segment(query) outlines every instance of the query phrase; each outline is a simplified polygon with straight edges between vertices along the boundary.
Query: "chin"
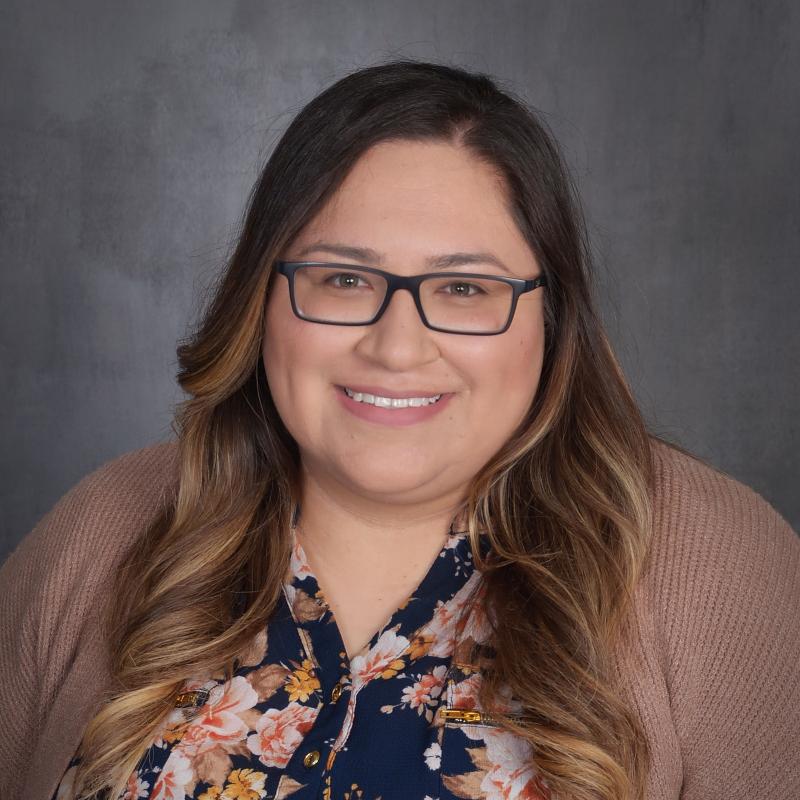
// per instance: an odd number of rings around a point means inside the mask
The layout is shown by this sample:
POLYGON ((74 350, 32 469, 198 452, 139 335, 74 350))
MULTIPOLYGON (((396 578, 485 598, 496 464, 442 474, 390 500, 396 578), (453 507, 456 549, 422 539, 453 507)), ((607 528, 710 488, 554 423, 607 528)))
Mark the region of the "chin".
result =
POLYGON ((372 459, 357 464, 349 463, 343 476, 348 483, 358 492, 373 496, 380 496, 412 494, 420 490, 428 491, 442 472, 441 468, 437 469, 430 466, 405 466, 401 468, 389 459, 380 463, 372 459))

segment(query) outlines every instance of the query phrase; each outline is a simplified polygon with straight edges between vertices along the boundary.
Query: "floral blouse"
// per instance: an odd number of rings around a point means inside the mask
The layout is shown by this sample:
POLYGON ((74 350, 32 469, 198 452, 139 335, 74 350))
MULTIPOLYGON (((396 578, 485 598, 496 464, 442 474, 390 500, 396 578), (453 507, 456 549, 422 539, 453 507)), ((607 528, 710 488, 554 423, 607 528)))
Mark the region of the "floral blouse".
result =
MULTIPOLYGON (((161 729, 118 800, 262 800, 450 800, 472 798, 547 800, 547 785, 531 765, 530 744, 501 728, 476 704, 481 662, 492 653, 485 645, 490 630, 479 601, 468 614, 467 598, 481 590, 480 572, 474 568, 468 534, 453 531, 418 587, 361 651, 348 660, 340 632, 292 528, 292 556, 279 607, 229 680, 188 681, 161 729)), ((77 756, 70 764, 52 800, 69 799, 77 756)), ((516 703, 506 695, 503 711, 514 712, 516 703)))

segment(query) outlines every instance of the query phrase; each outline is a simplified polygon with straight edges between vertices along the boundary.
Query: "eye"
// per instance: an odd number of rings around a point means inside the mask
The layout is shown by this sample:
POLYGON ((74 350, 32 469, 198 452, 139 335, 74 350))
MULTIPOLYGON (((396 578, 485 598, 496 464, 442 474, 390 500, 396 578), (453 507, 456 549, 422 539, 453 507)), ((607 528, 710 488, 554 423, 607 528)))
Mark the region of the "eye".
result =
POLYGON ((486 294, 483 288, 476 284, 463 281, 458 281, 449 283, 442 287, 445 293, 457 297, 471 297, 477 294, 486 294))
POLYGON ((358 288, 360 280, 363 285, 369 285, 362 276, 355 273, 341 272, 328 276, 325 281, 326 284, 338 289, 345 289, 358 288))

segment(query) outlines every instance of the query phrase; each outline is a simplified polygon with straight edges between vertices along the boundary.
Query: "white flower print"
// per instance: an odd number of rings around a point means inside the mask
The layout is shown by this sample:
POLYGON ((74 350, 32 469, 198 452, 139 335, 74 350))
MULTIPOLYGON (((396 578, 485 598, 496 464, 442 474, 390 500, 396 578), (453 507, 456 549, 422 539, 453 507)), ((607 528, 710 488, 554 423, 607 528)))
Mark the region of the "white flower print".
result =
POLYGON ((247 747, 255 754, 259 756, 259 760, 268 767, 285 768, 295 751, 311 728, 319 712, 319 707, 312 707, 292 702, 282 709, 271 708, 264 712, 256 723, 256 732, 247 737, 247 747))
POLYGON ((258 695, 249 682, 243 676, 235 676, 228 683, 217 686, 212 691, 207 705, 202 707, 198 716, 194 718, 182 737, 177 747, 193 756, 221 744, 240 742, 247 734, 249 729, 247 723, 238 715, 254 706, 258 701, 258 695))
POLYGON ((305 552, 301 544, 297 538, 296 531, 293 527, 291 530, 291 537, 290 572, 295 578, 301 581, 308 577, 315 577, 309 566, 305 552))
MULTIPOLYGON (((453 684, 448 703, 452 708, 482 710, 478 701, 480 686, 483 679, 481 673, 475 672, 468 677, 453 684)), ((509 687, 505 684, 500 686, 494 700, 493 709, 501 713, 519 713, 522 709, 521 702, 511 697, 509 687)))
POLYGON ((154 783, 151 800, 184 800, 185 794, 185 786, 194 779, 194 774, 190 760, 182 751, 176 748, 172 751, 154 783))
POLYGON ((488 642, 492 632, 490 623, 484 603, 481 603, 483 592, 477 602, 473 604, 468 614, 463 622, 463 627, 458 636, 463 639, 471 638, 475 642, 479 644, 484 644, 488 642))
POLYGON ((458 546, 461 541, 467 534, 461 533, 451 533, 448 537, 443 548, 443 553, 447 550, 454 549, 458 546))
POLYGON ((435 609, 431 621, 421 630, 421 635, 434 637, 432 643, 426 655, 445 658, 452 654, 458 632, 457 627, 461 613, 464 609, 471 593, 475 588, 481 577, 480 572, 474 571, 470 577, 453 597, 446 602, 440 601, 435 609))
POLYGON ((138 772, 135 772, 130 775, 124 791, 120 800, 136 800, 147 797, 149 788, 149 783, 141 778, 138 772))
POLYGON ((440 768, 441 754, 441 745, 437 742, 433 742, 424 752, 423 754, 425 762, 429 769, 433 770, 437 770, 440 768))
POLYGON ((480 686, 481 677, 479 673, 472 673, 470 676, 453 684, 448 701, 448 705, 453 708, 462 709, 478 709, 478 694, 480 686))
POLYGON ((481 783, 481 788, 488 800, 542 800, 542 790, 537 771, 531 762, 532 750, 529 742, 507 731, 493 728, 487 731, 485 737, 487 759, 492 765, 481 783))
POLYGON ((407 705, 411 708, 416 710, 420 716, 425 714, 430 721, 432 717, 431 707, 438 705, 438 699, 442 693, 447 670, 446 665, 437 665, 431 673, 420 675, 413 685, 404 688, 401 700, 401 705, 407 705))
POLYGON ((489 766, 480 784, 481 796, 487 800, 542 800, 546 795, 541 784, 541 779, 532 763, 532 749, 530 743, 524 739, 500 728, 481 725, 464 725, 459 728, 470 739, 481 742, 485 745, 485 759, 489 766))
POLYGON ((410 641, 406 637, 397 635, 394 630, 388 630, 383 633, 373 647, 365 654, 356 655, 349 664, 352 677, 353 688, 355 692, 364 684, 388 671, 393 675, 403 666, 396 663, 409 647, 410 641))

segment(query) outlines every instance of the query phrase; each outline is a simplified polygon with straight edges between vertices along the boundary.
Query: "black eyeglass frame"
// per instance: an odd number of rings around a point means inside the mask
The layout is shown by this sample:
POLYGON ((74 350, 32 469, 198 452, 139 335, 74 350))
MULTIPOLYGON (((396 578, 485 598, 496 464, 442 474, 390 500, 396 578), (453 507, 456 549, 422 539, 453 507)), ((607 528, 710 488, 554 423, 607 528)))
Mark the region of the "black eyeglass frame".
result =
POLYGON ((410 276, 401 276, 376 268, 353 264, 334 262, 300 261, 294 262, 279 260, 274 262, 275 271, 288 279, 291 305, 294 313, 300 319, 321 324, 348 326, 361 326, 373 324, 379 320, 388 306, 394 293, 403 288, 411 293, 421 320, 426 327, 432 330, 451 334, 488 336, 501 334, 508 329, 513 319, 519 297, 524 294, 547 284, 546 276, 540 275, 531 279, 514 278, 476 273, 454 272, 436 272, 410 276), (419 288, 424 280, 443 277, 487 279, 503 282, 510 286, 513 292, 509 314, 505 324, 501 329, 489 332, 473 331, 456 331, 432 325, 425 316, 420 297, 419 288), (294 274, 300 267, 341 267, 348 271, 357 270, 382 276, 387 284, 384 300, 372 318, 365 322, 336 322, 307 316, 300 312, 296 302, 294 286, 294 274))

